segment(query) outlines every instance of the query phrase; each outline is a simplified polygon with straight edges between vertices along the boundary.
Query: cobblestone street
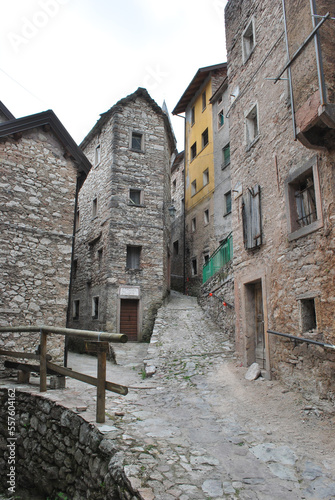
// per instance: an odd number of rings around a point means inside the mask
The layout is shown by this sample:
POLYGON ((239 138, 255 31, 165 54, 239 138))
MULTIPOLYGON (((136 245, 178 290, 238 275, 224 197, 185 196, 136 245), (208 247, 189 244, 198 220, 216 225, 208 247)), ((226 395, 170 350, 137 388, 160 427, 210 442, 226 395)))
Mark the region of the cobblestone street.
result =
MULTIPOLYGON (((144 500, 286 499, 333 499, 335 493, 334 417, 305 401, 300 394, 290 392, 277 382, 260 379, 251 383, 244 378, 247 369, 240 366, 234 356, 233 345, 204 314, 194 298, 173 293, 169 302, 159 310, 150 345, 135 343, 115 346, 118 365, 108 365, 108 380, 130 386, 126 398, 108 392, 106 406, 106 423, 97 425, 111 441, 112 448, 118 450, 113 460, 124 465, 125 472, 134 489, 139 492, 144 500), (148 367, 156 366, 156 373, 151 377, 145 377, 143 358, 148 367)), ((85 420, 95 422, 95 388, 67 378, 67 390, 48 391, 46 396, 80 413, 85 420)), ((94 373, 96 362, 92 357, 70 354, 70 366, 90 374, 94 373)))

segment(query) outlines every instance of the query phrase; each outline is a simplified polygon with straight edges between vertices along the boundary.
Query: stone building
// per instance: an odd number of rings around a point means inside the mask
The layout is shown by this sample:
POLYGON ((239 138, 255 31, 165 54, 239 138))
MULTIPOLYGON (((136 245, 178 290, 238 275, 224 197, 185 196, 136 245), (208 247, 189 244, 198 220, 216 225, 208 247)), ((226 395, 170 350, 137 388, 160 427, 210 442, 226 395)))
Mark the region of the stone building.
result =
MULTIPOLYGON (((217 246, 214 230, 214 193, 215 189, 213 111, 210 99, 221 84, 227 73, 227 67, 226 62, 212 66, 205 67, 199 69, 173 110, 173 114, 185 113, 185 267, 186 293, 198 295, 202 280, 202 270, 203 266, 217 246)), ((215 121, 214 130, 217 126, 215 121)))
MULTIPOLYGON (((77 191, 90 169, 90 163, 52 111, 48 111, 17 119, 0 102, 0 223, 1 227, 0 248, 1 275, 0 284, 0 326, 51 325, 61 327, 66 327, 70 277, 74 219, 77 191)), ((1 334, 0 345, 4 348, 16 348, 33 352, 39 343, 39 335, 31 333, 1 334)), ((60 356, 64 341, 63 337, 55 336, 48 343, 48 351, 54 357, 60 356)))
POLYGON ((73 280, 71 294, 71 315, 69 324, 76 328, 126 333, 131 341, 150 337, 155 312, 169 291, 170 261, 169 251, 170 223, 170 176, 171 158, 175 150, 175 139, 168 117, 143 88, 139 88, 134 93, 121 100, 103 114, 81 144, 83 151, 94 165, 80 191, 77 211, 73 280))
POLYGON ((171 168, 171 202, 174 212, 171 224, 171 288, 180 292, 184 292, 185 281, 184 280, 184 237, 185 239, 184 225, 184 151, 183 151, 176 155, 171 168))
POLYGON ((233 193, 234 270, 236 323, 236 350, 246 365, 258 361, 268 377, 281 377, 289 385, 299 387, 316 397, 335 399, 335 358, 333 350, 306 343, 299 343, 268 333, 272 330, 331 344, 335 344, 334 283, 335 158, 334 127, 331 117, 334 107, 334 58, 335 22, 327 19, 317 32, 313 33, 313 25, 321 20, 312 14, 325 15, 327 11, 335 18, 333 1, 319 2, 280 0, 229 0, 225 12, 229 75, 232 102, 229 110, 231 145, 231 174, 233 193), (309 42, 303 43, 310 32, 309 42), (317 6, 317 12, 310 11, 317 6))

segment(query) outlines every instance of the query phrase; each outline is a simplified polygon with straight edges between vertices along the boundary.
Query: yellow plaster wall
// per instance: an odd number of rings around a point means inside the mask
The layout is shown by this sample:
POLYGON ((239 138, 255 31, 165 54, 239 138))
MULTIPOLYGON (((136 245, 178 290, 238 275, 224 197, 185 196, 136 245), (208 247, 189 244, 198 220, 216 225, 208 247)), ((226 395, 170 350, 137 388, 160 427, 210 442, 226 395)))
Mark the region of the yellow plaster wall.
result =
POLYGON ((186 126, 186 143, 187 147, 185 152, 186 158, 186 175, 189 181, 186 185, 185 202, 185 206, 187 211, 196 205, 205 197, 213 193, 214 187, 214 171, 213 148, 212 105, 208 102, 212 94, 212 86, 210 78, 204 85, 193 103, 190 107, 190 110, 195 105, 195 122, 193 126, 191 124, 191 112, 187 113, 186 126), (208 127, 208 144, 202 150, 202 134, 208 127), (197 156, 191 161, 190 147, 197 142, 197 156), (203 187, 203 172, 208 168, 209 174, 209 183, 203 187), (197 193, 191 196, 191 184, 196 179, 197 187, 197 193), (206 90, 206 108, 202 111, 202 94, 206 90))

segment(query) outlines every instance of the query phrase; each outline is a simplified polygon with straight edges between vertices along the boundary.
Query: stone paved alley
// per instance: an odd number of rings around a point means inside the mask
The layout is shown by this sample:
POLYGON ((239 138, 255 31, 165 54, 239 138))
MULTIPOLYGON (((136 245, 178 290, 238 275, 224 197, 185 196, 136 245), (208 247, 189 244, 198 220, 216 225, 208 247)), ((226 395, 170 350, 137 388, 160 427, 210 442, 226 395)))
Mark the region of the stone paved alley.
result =
MULTIPOLYGON (((194 298, 173 293, 169 302, 159 310, 151 343, 116 345, 117 365, 109 365, 108 380, 129 385, 129 393, 125 398, 109 392, 106 404, 106 422, 97 426, 110 438, 117 441, 120 451, 114 459, 124 463, 126 473, 133 486, 145 500, 248 499, 335 499, 334 415, 324 412, 297 393, 290 392, 278 382, 259 379, 253 382, 245 380, 246 369, 240 366, 234 356, 233 344, 204 314, 194 298), (151 378, 144 378, 143 358, 149 366, 156 366, 156 372, 151 378)), ((48 391, 47 396, 79 411, 85 419, 95 422, 95 388, 73 380, 67 380, 67 389, 63 391, 48 391)), ((69 365, 76 369, 82 364, 83 356, 71 355, 69 365)), ((85 369, 95 368, 95 359, 85 356, 85 369)))

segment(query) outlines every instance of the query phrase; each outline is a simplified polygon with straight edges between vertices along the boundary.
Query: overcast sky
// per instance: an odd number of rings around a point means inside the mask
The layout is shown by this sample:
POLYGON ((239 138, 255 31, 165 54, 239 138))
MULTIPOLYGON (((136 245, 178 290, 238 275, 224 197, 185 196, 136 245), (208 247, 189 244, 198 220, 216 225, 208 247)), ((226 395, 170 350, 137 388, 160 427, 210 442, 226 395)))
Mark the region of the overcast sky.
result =
MULTIPOLYGON (((155 0, 1 0, 2 12, 0 19, 0 99, 17 118, 49 109, 53 110, 76 142, 80 143, 96 122, 100 114, 106 111, 120 99, 133 92, 139 87, 145 87, 153 99, 161 106, 164 98, 171 113, 198 68, 226 61, 224 22, 224 10, 227 0, 171 0, 164 2, 155 0)), ((173 116, 172 122, 178 142, 178 150, 183 149, 183 119, 173 116)))

